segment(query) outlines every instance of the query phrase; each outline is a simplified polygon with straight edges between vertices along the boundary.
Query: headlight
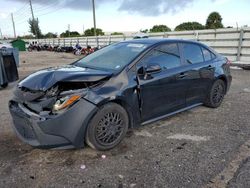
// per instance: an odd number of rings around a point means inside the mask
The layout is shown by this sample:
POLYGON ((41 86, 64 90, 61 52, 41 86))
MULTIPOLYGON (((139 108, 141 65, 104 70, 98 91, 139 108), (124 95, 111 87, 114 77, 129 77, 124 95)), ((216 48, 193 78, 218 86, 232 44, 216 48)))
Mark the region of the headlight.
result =
POLYGON ((75 95, 68 96, 58 99, 54 105, 53 108, 54 111, 58 111, 64 109, 69 106, 73 104, 80 99, 82 95, 77 94, 75 95))

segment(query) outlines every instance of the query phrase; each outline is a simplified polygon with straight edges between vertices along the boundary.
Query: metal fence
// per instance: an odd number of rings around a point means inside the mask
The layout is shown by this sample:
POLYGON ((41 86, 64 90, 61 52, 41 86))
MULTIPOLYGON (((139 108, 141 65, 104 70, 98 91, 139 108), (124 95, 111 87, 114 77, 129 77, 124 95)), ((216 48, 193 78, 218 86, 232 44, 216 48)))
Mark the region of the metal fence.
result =
MULTIPOLYGON (((184 31, 176 32, 154 33, 149 33, 149 38, 171 38, 188 39, 200 41, 215 49, 219 53, 226 56, 232 61, 237 61, 250 62, 250 27, 245 27, 243 28, 228 28, 224 29, 204 30, 184 31)), ((88 37, 61 38, 49 39, 38 39, 38 42, 45 44, 69 46, 75 45, 77 43, 84 47, 88 45, 93 46, 98 46, 98 45, 102 46, 110 44, 116 42, 133 39, 133 35, 112 35, 108 36, 88 37)), ((35 41, 33 40, 25 40, 28 42, 35 41)))

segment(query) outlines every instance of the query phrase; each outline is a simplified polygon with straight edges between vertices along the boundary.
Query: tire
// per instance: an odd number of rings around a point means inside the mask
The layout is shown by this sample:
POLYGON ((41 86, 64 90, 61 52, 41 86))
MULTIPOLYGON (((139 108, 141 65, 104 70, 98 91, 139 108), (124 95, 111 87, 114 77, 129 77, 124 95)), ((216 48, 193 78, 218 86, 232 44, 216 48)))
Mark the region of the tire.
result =
POLYGON ((75 53, 75 55, 80 56, 81 55, 81 51, 77 50, 75 53))
POLYGON ((250 66, 246 66, 241 68, 244 70, 250 70, 250 66))
POLYGON ((8 83, 5 83, 1 85, 0 88, 6 88, 8 85, 8 83))
POLYGON ((224 81, 220 79, 219 79, 215 81, 212 86, 208 94, 207 98, 205 102, 205 105, 212 108, 216 108, 220 106, 224 98, 226 91, 225 93, 226 89, 226 86, 224 81))
POLYGON ((108 103, 100 108, 97 112, 92 118, 88 126, 86 136, 86 143, 91 147, 94 149, 99 150, 108 150, 113 148, 118 145, 125 136, 128 129, 129 123, 129 118, 127 113, 125 109, 121 106, 115 103, 108 103))

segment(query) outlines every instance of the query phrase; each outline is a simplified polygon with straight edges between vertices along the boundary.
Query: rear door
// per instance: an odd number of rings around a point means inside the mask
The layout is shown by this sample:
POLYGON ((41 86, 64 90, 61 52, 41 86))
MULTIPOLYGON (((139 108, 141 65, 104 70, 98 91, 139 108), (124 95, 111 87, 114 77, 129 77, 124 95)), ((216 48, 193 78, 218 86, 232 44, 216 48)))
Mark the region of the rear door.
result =
POLYGON ((215 68, 213 62, 213 54, 209 50, 204 47, 200 45, 195 43, 183 42, 180 46, 184 63, 184 67, 186 68, 185 73, 187 77, 186 78, 188 82, 188 88, 186 98, 186 102, 187 106, 193 105, 193 104, 205 102, 204 101, 207 95, 208 89, 212 82, 214 77, 214 72, 215 68))
POLYGON ((161 71, 153 73, 142 74, 138 75, 139 85, 140 89, 141 105, 141 111, 142 121, 146 121, 151 119, 156 118, 185 107, 185 99, 187 88, 185 77, 182 73, 182 68, 183 69, 180 56, 179 48, 177 43, 168 43, 159 46, 154 49, 145 56, 137 65, 137 69, 145 68, 151 64, 157 64, 161 66, 161 71))

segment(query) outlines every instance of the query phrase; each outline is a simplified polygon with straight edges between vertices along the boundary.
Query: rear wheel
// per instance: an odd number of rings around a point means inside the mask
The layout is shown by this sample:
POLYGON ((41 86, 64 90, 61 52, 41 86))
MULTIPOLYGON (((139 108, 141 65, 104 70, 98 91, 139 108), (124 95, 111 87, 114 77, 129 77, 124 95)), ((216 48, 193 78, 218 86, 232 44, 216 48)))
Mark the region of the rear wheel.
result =
POLYGON ((108 103, 100 108, 100 109, 94 116, 90 122, 87 129, 86 141, 89 146, 95 149, 100 150, 107 150, 112 148, 119 144, 121 141, 125 136, 128 129, 129 124, 129 120, 128 115, 125 109, 119 105, 115 103, 108 103))
POLYGON ((206 100, 205 105, 209 107, 216 108, 220 106, 224 98, 225 93, 226 89, 225 83, 224 81, 219 79, 220 80, 216 80, 213 84, 209 93, 206 100))

